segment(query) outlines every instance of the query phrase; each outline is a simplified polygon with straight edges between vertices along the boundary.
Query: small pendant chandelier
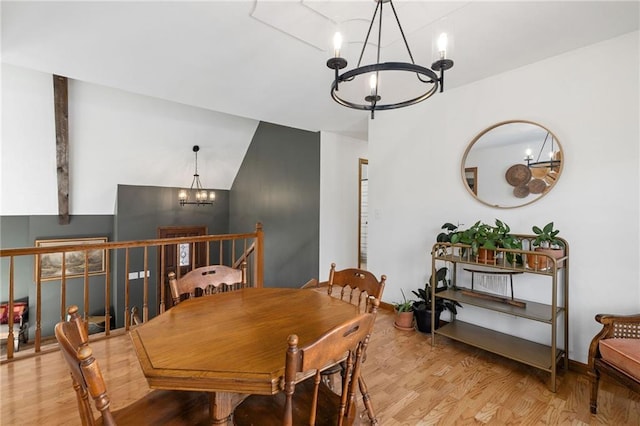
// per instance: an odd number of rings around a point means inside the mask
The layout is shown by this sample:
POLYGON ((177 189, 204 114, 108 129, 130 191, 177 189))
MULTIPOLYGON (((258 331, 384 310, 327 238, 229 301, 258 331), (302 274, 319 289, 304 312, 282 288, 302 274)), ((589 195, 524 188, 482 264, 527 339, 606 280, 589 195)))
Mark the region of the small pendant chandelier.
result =
POLYGON ((188 205, 212 205, 215 200, 215 191, 208 191, 203 188, 199 178, 197 163, 197 154, 200 149, 198 145, 193 146, 193 151, 195 154, 195 171, 191 185, 189 189, 181 189, 179 192, 179 201, 181 206, 188 205))
MULTIPOLYGON (((360 55, 356 68, 339 75, 339 71, 347 66, 347 61, 340 56, 342 37, 338 32, 334 38, 334 56, 327 61, 327 67, 335 71, 335 76, 331 88, 331 97, 339 104, 350 108, 371 111, 371 116, 373 120, 375 111, 393 109, 409 106, 420 102, 432 96, 440 88, 441 93, 444 88, 444 71, 453 67, 454 62, 446 57, 447 33, 442 33, 438 39, 438 45, 439 59, 431 64, 431 69, 415 64, 413 57, 398 17, 392 0, 375 0, 377 4, 360 55), (382 33, 382 9, 384 3, 389 3, 401 34, 411 62, 380 62, 381 37, 382 33), (380 78, 384 71, 387 76, 391 72, 402 72, 406 73, 425 85, 417 96, 411 95, 405 100, 387 102, 380 89, 380 78), (339 84, 351 82, 359 76, 364 74, 369 74, 368 93, 357 98, 353 96, 349 98, 339 93, 339 84), (360 65, 377 15, 378 17, 378 35, 376 63, 368 65, 360 65), (439 71, 439 76, 435 73, 439 71)), ((388 85, 384 87, 387 98, 394 93, 394 89, 388 85)))

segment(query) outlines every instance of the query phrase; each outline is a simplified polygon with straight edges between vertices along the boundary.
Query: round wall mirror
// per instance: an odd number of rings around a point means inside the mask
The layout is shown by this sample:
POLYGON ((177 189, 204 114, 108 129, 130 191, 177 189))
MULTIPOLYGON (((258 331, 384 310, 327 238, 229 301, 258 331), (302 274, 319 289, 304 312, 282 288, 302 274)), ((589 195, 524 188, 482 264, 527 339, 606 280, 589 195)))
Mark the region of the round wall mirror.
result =
POLYGON ((499 208, 513 208, 530 204, 547 194, 556 184, 561 174, 563 166, 563 153, 560 143, 550 130, 537 123, 521 120, 514 120, 498 123, 484 130, 473 139, 465 151, 462 161, 462 176, 465 187, 478 200, 484 204, 499 208))

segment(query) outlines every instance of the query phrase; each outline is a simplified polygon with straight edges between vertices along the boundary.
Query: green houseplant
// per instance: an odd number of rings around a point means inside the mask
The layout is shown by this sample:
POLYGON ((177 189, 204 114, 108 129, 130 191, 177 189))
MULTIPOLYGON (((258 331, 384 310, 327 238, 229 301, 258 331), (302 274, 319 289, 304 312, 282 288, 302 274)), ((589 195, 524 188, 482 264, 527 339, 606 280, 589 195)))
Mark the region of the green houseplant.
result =
MULTIPOLYGON (((536 236, 531 242, 531 245, 534 250, 545 253, 556 259, 559 259, 565 256, 565 250, 563 242, 557 236, 560 231, 554 228, 554 223, 550 222, 543 227, 533 226, 532 230, 536 236)), ((546 270, 552 267, 552 260, 544 256, 530 255, 527 260, 527 266, 532 269, 539 270, 546 270)), ((559 261, 558 266, 562 266, 562 261, 559 261)))
POLYGON ((447 232, 440 232, 437 236, 436 241, 439 242, 451 242, 451 238, 456 232, 458 228, 459 227, 451 223, 447 222, 447 223, 443 224, 441 228, 442 229, 446 231, 447 232))
MULTIPOLYGON (((435 276, 431 276, 423 288, 411 291, 418 299, 413 303, 413 310, 418 330, 426 333, 431 331, 432 301, 432 286, 435 286, 435 293, 441 292, 450 287, 451 283, 447 277, 448 271, 448 267, 442 267, 437 270, 435 276)), ((439 328, 440 316, 444 310, 448 310, 457 315, 457 307, 463 307, 456 301, 435 297, 435 329, 439 328)))
POLYGON ((394 326, 399 329, 404 330, 413 330, 413 318, 414 316, 413 311, 414 301, 406 298, 403 290, 401 289, 403 300, 404 301, 400 302, 394 303, 394 308, 396 316, 394 322, 394 326))
MULTIPOLYGON (((450 236, 450 241, 454 244, 458 243, 470 245, 471 249, 471 254, 478 262, 487 263, 495 263, 494 256, 495 250, 499 247, 510 249, 518 249, 522 247, 521 241, 511 234, 511 230, 508 224, 498 219, 495 219, 495 225, 491 225, 478 221, 466 230, 452 232, 450 236)), ((518 261, 511 252, 506 254, 509 262, 518 261)))

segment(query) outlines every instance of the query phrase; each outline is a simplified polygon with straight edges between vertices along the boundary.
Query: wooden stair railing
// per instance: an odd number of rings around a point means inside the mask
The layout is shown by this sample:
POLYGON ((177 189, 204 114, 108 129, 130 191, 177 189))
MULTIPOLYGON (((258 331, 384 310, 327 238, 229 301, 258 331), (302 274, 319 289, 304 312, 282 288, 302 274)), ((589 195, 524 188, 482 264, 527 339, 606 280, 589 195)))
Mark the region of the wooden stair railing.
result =
MULTIPOLYGON (((0 249, 0 258, 3 267, 0 271, 0 300, 8 300, 10 313, 16 298, 21 296, 16 291, 16 281, 20 281, 23 286, 35 282, 35 300, 30 300, 30 327, 35 328, 35 333, 30 333, 32 348, 20 351, 18 358, 42 352, 43 341, 52 340, 54 324, 65 320, 69 293, 67 286, 70 279, 65 267, 65 255, 62 256, 61 277, 56 280, 60 289, 58 318, 47 317, 46 322, 51 328, 50 335, 43 336, 43 312, 52 312, 51 307, 43 311, 43 280, 39 273, 40 255, 84 251, 84 275, 73 280, 83 280, 82 301, 78 304, 87 327, 91 310, 104 309, 104 332, 91 335, 95 338, 111 335, 112 329, 111 308, 117 306, 113 281, 117 283, 116 290, 124 289, 123 321, 120 327, 127 332, 133 323, 131 300, 131 292, 140 290, 138 284, 132 289, 130 274, 139 270, 150 271, 150 254, 157 253, 157 261, 153 269, 165 270, 164 246, 182 244, 206 243, 206 256, 210 264, 221 264, 236 267, 245 261, 247 265, 247 280, 252 287, 262 287, 264 270, 264 237, 261 223, 257 223, 253 233, 209 235, 134 241, 18 248, 0 249), (97 290, 96 277, 92 276, 90 281, 88 254, 89 250, 104 250, 104 289, 97 290), (104 292, 104 307, 90 304, 90 295, 98 291, 104 292), (139 260, 138 251, 142 250, 142 265, 132 261, 132 256, 139 260), (217 248, 220 254, 214 258, 210 256, 213 248, 217 248), (25 274, 24 270, 35 270, 34 276, 25 274), (32 269, 24 267, 25 262, 31 262, 32 269), (119 278, 111 277, 116 270, 119 278)), ((158 275, 152 284, 149 274, 144 274, 142 285, 142 307, 135 310, 135 323, 149 321, 149 291, 158 291, 158 314, 164 311, 165 302, 170 295, 164 293, 166 277, 158 275)), ((14 359, 16 355, 12 344, 8 344, 0 359, 1 363, 14 359)), ((13 317, 9 314, 9 343, 13 338, 13 317)), ((45 291, 51 292, 49 283, 45 291)))

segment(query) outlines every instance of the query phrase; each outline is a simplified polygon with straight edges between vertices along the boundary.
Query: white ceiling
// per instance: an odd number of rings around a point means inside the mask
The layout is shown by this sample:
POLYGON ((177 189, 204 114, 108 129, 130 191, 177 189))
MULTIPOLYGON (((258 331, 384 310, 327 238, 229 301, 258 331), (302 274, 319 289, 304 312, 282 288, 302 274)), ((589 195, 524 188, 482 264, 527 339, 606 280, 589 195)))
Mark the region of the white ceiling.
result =
MULTIPOLYGON (((375 0, 343 1, 339 0, 237 1, 40 2, 2 0, 2 62, 221 112, 313 131, 325 130, 366 139, 369 113, 344 108, 331 100, 329 90, 333 74, 325 65, 332 53, 332 35, 337 27, 345 34, 346 45, 344 54, 351 68, 355 63, 375 7, 375 0)), ((450 57, 456 62, 454 68, 447 72, 445 92, 459 86, 628 32, 639 29, 639 1, 488 2, 484 1, 444 2, 395 0, 395 5, 416 63, 427 66, 431 63, 432 35, 442 24, 453 32, 454 41, 450 57)), ((407 54, 387 5, 381 46, 383 61, 408 61, 407 54)), ((602 84, 609 66, 616 66, 614 59, 594 72, 594 84, 602 84)))

